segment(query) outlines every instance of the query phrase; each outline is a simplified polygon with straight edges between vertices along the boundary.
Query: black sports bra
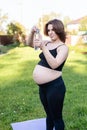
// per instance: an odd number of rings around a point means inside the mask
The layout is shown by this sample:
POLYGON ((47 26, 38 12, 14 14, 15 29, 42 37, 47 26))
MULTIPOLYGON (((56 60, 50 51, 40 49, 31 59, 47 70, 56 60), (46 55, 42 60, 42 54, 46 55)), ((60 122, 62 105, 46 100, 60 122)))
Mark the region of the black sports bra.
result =
MULTIPOLYGON (((41 59, 38 63, 38 65, 39 65, 52 69, 47 62, 45 57, 42 51, 39 55, 40 60, 41 59)), ((58 47, 52 50, 49 50, 51 54, 55 57, 56 57, 57 53, 57 49, 59 46, 58 47)), ((61 71, 62 71, 62 69, 64 65, 65 61, 61 64, 61 65, 54 69, 54 70, 61 71)))

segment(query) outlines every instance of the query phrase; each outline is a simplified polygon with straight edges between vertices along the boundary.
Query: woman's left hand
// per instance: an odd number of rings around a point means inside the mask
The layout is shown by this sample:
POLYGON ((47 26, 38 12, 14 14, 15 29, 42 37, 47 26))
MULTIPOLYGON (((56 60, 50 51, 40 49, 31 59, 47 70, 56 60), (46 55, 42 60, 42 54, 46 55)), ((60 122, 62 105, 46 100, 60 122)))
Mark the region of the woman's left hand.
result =
POLYGON ((40 45, 40 49, 42 49, 46 47, 48 43, 49 43, 51 42, 47 40, 43 40, 45 41, 42 41, 40 45))

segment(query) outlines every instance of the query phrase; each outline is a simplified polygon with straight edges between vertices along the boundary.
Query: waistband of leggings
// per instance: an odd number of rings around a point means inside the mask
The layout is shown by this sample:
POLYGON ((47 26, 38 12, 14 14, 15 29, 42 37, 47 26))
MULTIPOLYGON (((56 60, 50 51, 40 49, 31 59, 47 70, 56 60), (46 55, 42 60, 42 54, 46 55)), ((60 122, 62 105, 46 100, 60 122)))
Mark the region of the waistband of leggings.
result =
POLYGON ((55 81, 56 82, 60 83, 62 79, 62 76, 59 77, 49 82, 43 84, 39 84, 37 85, 41 87, 53 85, 55 81))

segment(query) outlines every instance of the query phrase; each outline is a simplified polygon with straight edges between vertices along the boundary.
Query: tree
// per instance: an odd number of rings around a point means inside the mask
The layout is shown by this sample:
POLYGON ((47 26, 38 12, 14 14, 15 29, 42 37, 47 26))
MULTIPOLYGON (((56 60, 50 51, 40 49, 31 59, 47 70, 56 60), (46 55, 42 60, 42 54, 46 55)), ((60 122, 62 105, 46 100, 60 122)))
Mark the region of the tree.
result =
POLYGON ((43 30, 45 23, 46 23, 50 20, 54 18, 59 18, 60 16, 61 15, 54 12, 50 12, 52 13, 41 15, 43 16, 39 18, 38 22, 38 26, 43 34, 43 30))
POLYGON ((3 25, 4 27, 4 23, 6 23, 8 18, 7 14, 2 14, 1 9, 0 12, 0 35, 4 34, 5 32, 3 25))
POLYGON ((21 31, 19 27, 18 27, 13 23, 11 23, 7 25, 7 34, 12 35, 16 34, 18 32, 19 33, 21 31))
POLYGON ((18 42, 22 42, 24 40, 26 29, 25 30, 24 26, 17 22, 13 22, 13 24, 11 21, 11 23, 7 25, 7 34, 15 36, 14 37, 14 41, 18 42))
POLYGON ((72 21, 69 16, 66 16, 63 18, 64 26, 67 27, 67 24, 71 21, 72 21))
POLYGON ((87 31, 87 16, 85 16, 80 22, 79 32, 80 31, 87 31))

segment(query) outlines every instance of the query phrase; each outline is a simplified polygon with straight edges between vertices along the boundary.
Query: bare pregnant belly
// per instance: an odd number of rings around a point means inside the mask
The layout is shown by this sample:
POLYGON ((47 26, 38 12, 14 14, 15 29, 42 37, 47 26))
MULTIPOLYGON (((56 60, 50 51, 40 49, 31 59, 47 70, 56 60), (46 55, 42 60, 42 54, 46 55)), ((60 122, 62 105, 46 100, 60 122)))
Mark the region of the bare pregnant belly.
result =
POLYGON ((59 77, 63 74, 61 73, 63 72, 54 70, 41 66, 42 65, 36 65, 36 66, 33 72, 33 78, 36 83, 41 84, 46 83, 55 79, 58 77, 59 77))

